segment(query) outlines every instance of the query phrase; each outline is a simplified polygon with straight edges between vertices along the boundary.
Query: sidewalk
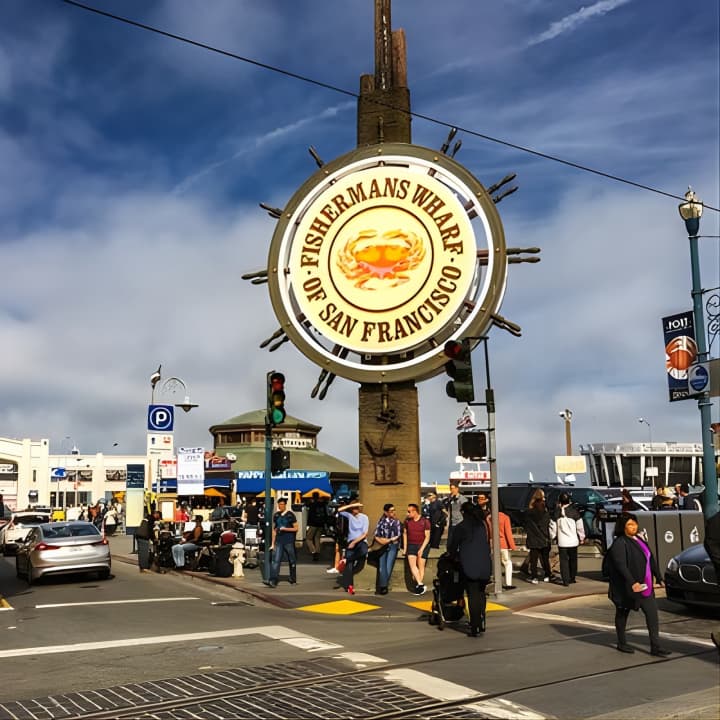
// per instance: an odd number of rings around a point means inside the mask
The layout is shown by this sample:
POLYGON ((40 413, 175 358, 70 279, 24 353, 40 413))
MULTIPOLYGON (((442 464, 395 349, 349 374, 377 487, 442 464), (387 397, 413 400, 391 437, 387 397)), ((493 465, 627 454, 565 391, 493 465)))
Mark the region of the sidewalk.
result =
MULTIPOLYGON (((403 560, 398 558, 390 592, 382 597, 373 593, 375 568, 367 566, 357 577, 356 593, 352 596, 340 589, 334 589, 336 576, 326 572, 331 562, 329 555, 314 563, 303 548, 298 551, 297 585, 289 585, 286 564, 281 567, 280 582, 276 588, 270 588, 263 583, 261 568, 244 568, 244 578, 218 578, 204 571, 200 572, 168 570, 168 574, 182 575, 231 588, 243 593, 254 601, 286 609, 299 609, 330 614, 352 614, 378 608, 399 611, 401 606, 429 612, 432 596, 432 583, 434 569, 426 573, 427 594, 419 597, 408 591, 402 583, 395 580, 400 577, 397 570, 403 568, 403 560)), ((512 578, 516 588, 496 595, 488 592, 488 599, 495 605, 489 609, 519 610, 568 598, 607 593, 607 585, 599 579, 600 564, 598 560, 596 573, 582 569, 576 584, 566 587, 552 583, 528 584, 520 572, 512 578)), ((113 536, 109 538, 113 561, 137 565, 137 556, 132 554, 133 538, 129 536, 113 536)))

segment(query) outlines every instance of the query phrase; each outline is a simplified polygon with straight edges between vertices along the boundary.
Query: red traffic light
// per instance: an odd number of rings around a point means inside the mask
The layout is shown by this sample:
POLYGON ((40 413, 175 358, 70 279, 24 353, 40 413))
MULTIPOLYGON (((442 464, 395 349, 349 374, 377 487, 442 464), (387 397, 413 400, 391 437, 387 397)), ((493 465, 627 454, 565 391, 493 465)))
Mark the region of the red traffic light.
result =
POLYGON ((454 340, 450 340, 445 343, 444 350, 444 354, 449 358, 454 360, 460 357, 464 351, 462 343, 454 340))
POLYGON ((270 376, 270 388, 272 392, 280 391, 284 390, 285 376, 281 373, 272 373, 270 376))

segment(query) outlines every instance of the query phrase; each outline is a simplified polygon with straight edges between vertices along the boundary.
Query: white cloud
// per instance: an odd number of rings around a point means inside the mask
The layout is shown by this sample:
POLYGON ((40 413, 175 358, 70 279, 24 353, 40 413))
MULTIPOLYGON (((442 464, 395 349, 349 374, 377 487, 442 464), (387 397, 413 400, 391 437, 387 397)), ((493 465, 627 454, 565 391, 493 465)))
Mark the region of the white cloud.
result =
POLYGON ((553 39, 563 34, 571 33, 579 26, 594 18, 602 16, 632 1, 633 0, 600 0, 587 7, 583 6, 577 11, 567 15, 559 20, 552 23, 547 30, 532 38, 527 43, 528 47, 542 43, 553 39))

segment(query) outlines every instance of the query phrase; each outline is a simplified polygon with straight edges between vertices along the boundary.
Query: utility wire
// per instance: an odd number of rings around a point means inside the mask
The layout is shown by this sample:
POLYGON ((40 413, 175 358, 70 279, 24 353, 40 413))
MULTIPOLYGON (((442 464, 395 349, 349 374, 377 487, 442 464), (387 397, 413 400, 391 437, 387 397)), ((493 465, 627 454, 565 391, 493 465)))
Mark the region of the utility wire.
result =
MULTIPOLYGON (((72 0, 61 0, 66 4, 153 33, 227 57, 350 97, 359 99, 360 94, 328 83, 222 49, 121 16, 72 0)), ((494 143, 611 180, 677 200, 685 201, 685 197, 675 194, 555 156, 521 145, 504 140, 427 115, 413 111, 408 111, 378 100, 372 100, 376 104, 391 109, 406 112, 412 117, 450 129, 454 128, 466 134, 494 143)), ((702 204, 705 209, 720 212, 720 208, 702 204)))

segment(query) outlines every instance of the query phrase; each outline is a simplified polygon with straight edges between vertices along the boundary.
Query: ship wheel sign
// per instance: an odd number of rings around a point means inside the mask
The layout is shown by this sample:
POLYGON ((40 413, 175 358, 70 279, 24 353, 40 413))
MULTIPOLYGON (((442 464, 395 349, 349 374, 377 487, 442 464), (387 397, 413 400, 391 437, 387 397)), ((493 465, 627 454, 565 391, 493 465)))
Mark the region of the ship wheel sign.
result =
POLYGON ((446 340, 483 335, 490 325, 504 319, 497 315, 506 287, 507 261, 503 228, 492 197, 472 174, 447 155, 431 149, 400 143, 359 148, 321 167, 294 195, 283 211, 265 207, 279 220, 270 247, 267 273, 263 271, 243 276, 269 284, 270 298, 281 328, 263 346, 279 338, 271 350, 289 339, 328 376, 336 375, 362 383, 420 380, 440 373, 446 361, 442 349, 446 340))

